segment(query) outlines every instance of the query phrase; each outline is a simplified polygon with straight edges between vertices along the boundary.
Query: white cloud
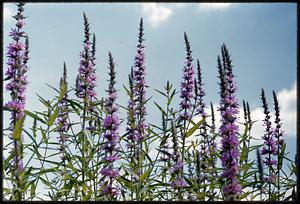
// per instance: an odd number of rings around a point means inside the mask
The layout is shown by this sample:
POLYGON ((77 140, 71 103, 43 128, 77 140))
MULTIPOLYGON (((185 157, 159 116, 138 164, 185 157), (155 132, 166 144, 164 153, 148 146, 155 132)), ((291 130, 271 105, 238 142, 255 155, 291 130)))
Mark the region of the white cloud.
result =
MULTIPOLYGON (((296 81, 291 88, 292 89, 284 89, 278 92, 277 93, 280 109, 280 117, 282 120, 282 128, 285 132, 285 136, 291 136, 295 137, 296 135, 296 94, 297 90, 296 85, 296 81)), ((253 135, 256 139, 262 136, 264 132, 264 128, 262 125, 262 121, 264 117, 263 111, 261 107, 254 109, 251 113, 254 120, 258 120, 258 121, 253 127, 253 135)), ((268 98, 269 109, 272 113, 271 119, 273 123, 274 121, 274 111, 273 98, 268 98)))
POLYGON ((171 8, 161 5, 157 3, 143 3, 142 5, 143 9, 143 12, 152 27, 155 27, 164 22, 166 22, 173 12, 171 8))
MULTIPOLYGON (((282 128, 285 132, 285 137, 289 136, 290 137, 296 137, 296 94, 297 90, 296 85, 296 81, 290 89, 284 89, 278 92, 277 93, 280 109, 280 117, 282 121, 282 128)), ((253 121, 257 121, 253 125, 251 132, 252 137, 260 140, 252 140, 252 144, 261 144, 262 142, 261 138, 263 135, 265 130, 265 126, 263 126, 263 120, 265 116, 263 112, 263 108, 261 107, 251 108, 250 104, 251 117, 253 121)), ((218 104, 213 104, 214 108, 215 116, 216 128, 219 129, 220 125, 221 116, 217 110, 218 104)), ((274 115, 273 98, 268 98, 269 109, 271 112, 271 120, 274 124, 275 117, 274 115)), ((238 123, 244 123, 243 110, 242 104, 240 108, 238 116, 238 123)), ((196 139, 195 134, 188 138, 187 142, 195 141, 196 139)), ((196 123, 201 119, 199 115, 192 119, 196 123)), ((244 125, 239 125, 239 132, 243 133, 244 129, 244 125)), ((210 108, 206 108, 206 113, 210 116, 210 108)), ((208 118, 208 123, 210 123, 211 117, 208 118)), ((190 128, 194 125, 190 125, 189 129, 190 128)), ((269 92, 265 94, 270 95, 269 92)), ((241 100, 240 103, 241 105, 241 100)))
POLYGON ((296 109, 297 90, 296 81, 293 86, 291 90, 286 89, 282 90, 283 91, 278 92, 278 96, 279 104, 281 108, 281 115, 283 122, 283 130, 284 128, 286 134, 296 136, 296 119, 297 107, 296 109))
POLYGON ((234 5, 233 3, 200 3, 199 6, 199 10, 221 10, 226 9, 234 5))

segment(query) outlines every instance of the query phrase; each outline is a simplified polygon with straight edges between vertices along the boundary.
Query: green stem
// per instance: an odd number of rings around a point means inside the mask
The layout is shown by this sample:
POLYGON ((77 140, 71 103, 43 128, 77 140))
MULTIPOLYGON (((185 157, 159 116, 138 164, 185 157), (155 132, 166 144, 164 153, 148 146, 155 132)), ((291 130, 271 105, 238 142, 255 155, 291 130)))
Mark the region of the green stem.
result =
POLYGON ((83 118, 82 131, 83 135, 82 148, 82 198, 84 202, 86 200, 85 189, 83 188, 85 185, 85 172, 86 168, 85 159, 85 128, 86 112, 87 106, 87 100, 86 87, 85 90, 84 103, 83 118))

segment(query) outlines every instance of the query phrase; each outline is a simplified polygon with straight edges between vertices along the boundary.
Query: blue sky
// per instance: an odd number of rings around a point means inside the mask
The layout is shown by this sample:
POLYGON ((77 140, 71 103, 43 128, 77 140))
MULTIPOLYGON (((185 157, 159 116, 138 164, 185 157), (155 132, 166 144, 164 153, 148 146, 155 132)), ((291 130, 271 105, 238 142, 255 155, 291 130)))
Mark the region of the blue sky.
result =
MULTIPOLYGON (((91 25, 91 32, 95 32, 97 37, 97 94, 101 97, 106 95, 104 91, 107 87, 107 65, 108 51, 112 52, 116 62, 117 80, 120 91, 120 103, 125 106, 127 98, 121 84, 127 84, 127 76, 132 65, 136 49, 139 20, 142 16, 145 21, 147 80, 149 87, 148 96, 154 96, 148 105, 150 123, 160 124, 160 113, 154 108, 153 101, 161 102, 161 97, 155 93, 154 88, 161 90, 169 79, 179 91, 185 55, 183 32, 187 32, 191 43, 194 59, 199 59, 203 69, 203 78, 207 95, 206 100, 207 104, 211 101, 215 104, 219 102, 217 79, 216 59, 223 41, 227 45, 231 54, 238 86, 238 97, 240 101, 244 99, 249 102, 255 118, 262 119, 260 96, 261 87, 265 89, 270 105, 272 105, 271 93, 273 89, 278 93, 281 107, 288 148, 294 155, 296 147, 296 11, 296 3, 210 4, 194 4, 118 3, 103 3, 93 4, 71 3, 27 3, 25 7, 25 14, 28 18, 25 29, 30 37, 31 51, 29 65, 30 69, 28 73, 30 83, 27 90, 27 103, 26 108, 30 110, 40 110, 42 106, 36 96, 36 92, 47 99, 55 94, 45 83, 57 86, 62 73, 63 61, 67 63, 69 84, 73 86, 78 69, 79 59, 79 53, 82 49, 83 33, 82 13, 86 13, 91 25)), ((8 33, 14 22, 12 17, 17 7, 13 4, 4 4, 4 49, 9 43, 8 33)), ((256 134, 259 138, 263 130, 259 121, 256 134)), ((6 92, 4 96, 6 102, 8 94, 6 92)))

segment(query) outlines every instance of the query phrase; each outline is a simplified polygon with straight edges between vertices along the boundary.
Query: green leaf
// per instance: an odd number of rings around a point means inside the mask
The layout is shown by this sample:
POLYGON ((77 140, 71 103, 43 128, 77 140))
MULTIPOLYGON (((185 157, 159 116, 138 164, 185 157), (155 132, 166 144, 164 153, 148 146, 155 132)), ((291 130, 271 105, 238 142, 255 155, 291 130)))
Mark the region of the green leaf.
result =
POLYGON ((157 89, 153 89, 162 95, 166 97, 167 97, 167 95, 161 91, 157 89))
POLYGON ((117 181, 124 184, 127 188, 132 189, 133 185, 132 182, 123 176, 120 176, 116 178, 117 181))
POLYGON ((129 118, 130 124, 132 129, 135 129, 136 128, 134 119, 133 114, 133 110, 131 109, 129 109, 129 118))
POLYGON ((185 136, 187 138, 191 136, 200 126, 205 120, 205 118, 202 119, 191 128, 188 130, 185 136))
POLYGON ((249 195, 253 193, 253 191, 250 191, 246 192, 240 196, 239 195, 239 200, 241 200, 248 197, 249 195))
POLYGON ((63 80, 60 88, 60 95, 58 99, 58 101, 61 101, 65 94, 67 90, 67 85, 63 80))
POLYGON ((281 151, 278 157, 278 169, 282 169, 283 160, 286 146, 286 143, 284 143, 282 147, 281 151))
POLYGON ((170 105, 173 98, 176 93, 176 88, 172 93, 168 101, 168 105, 170 105))
POLYGON ((46 173, 53 172, 57 172, 58 171, 57 167, 53 167, 53 168, 46 169, 42 168, 38 174, 40 175, 38 176, 40 176, 46 173))
POLYGON ((31 190, 30 193, 32 199, 35 195, 36 187, 36 186, 34 182, 32 182, 31 186, 31 190))
POLYGON ((131 92, 130 92, 128 88, 127 90, 127 88, 124 84, 123 87, 126 91, 128 96, 131 98, 132 96, 131 92))
POLYGON ((50 117, 49 121, 48 122, 48 126, 52 126, 54 122, 58 115, 59 111, 59 107, 57 107, 54 112, 50 117))
POLYGON ((40 131, 42 135, 43 139, 44 140, 46 144, 48 144, 48 140, 44 131, 41 127, 40 130, 40 131))
POLYGON ((16 140, 20 140, 21 138, 22 127, 26 116, 25 115, 23 116, 17 121, 15 126, 14 128, 13 135, 13 139, 16 140))
POLYGON ((76 106, 80 109, 82 109, 82 107, 77 103, 71 100, 67 99, 66 101, 69 103, 74 110, 78 116, 80 116, 80 112, 76 107, 76 106))
POLYGON ((3 169, 6 169, 7 168, 9 163, 10 163, 11 159, 13 159, 14 155, 14 151, 12 151, 10 155, 4 160, 3 169))
POLYGON ((46 85, 54 90, 58 93, 59 93, 59 90, 47 83, 45 83, 46 85))
POLYGON ((249 126, 247 122, 244 130, 243 137, 244 138, 246 139, 247 138, 247 134, 249 129, 248 125, 249 126))
POLYGON ((146 178, 149 177, 149 176, 151 172, 151 168, 149 169, 143 173, 140 177, 140 181, 142 182, 145 181, 146 178))
POLYGON ((67 165, 67 167, 69 167, 73 172, 77 172, 77 170, 73 165, 71 161, 69 161, 67 165))
POLYGON ((165 115, 166 115, 165 111, 163 109, 160 105, 155 102, 154 101, 155 106, 165 115))
MULTIPOLYGON (((124 166, 124 170, 127 174, 131 175, 136 178, 140 177, 133 171, 136 171, 136 169, 132 169, 134 170, 132 171, 124 166)), ((136 167, 137 167, 137 166, 136 165, 136 167)))
POLYGON ((39 99, 47 108, 51 108, 51 106, 48 101, 47 101, 41 97, 41 96, 37 94, 37 95, 39 99))
POLYGON ((203 192, 197 192, 197 199, 200 201, 204 201, 205 199, 205 194, 207 193, 203 192))
POLYGON ((28 115, 33 118, 36 119, 45 124, 46 122, 41 118, 35 114, 29 111, 25 110, 24 112, 27 116, 28 115))
POLYGON ((248 149, 246 145, 244 145, 242 149, 240 160, 240 162, 242 162, 246 160, 246 156, 247 156, 248 149))
POLYGON ((53 189, 57 190, 57 188, 55 187, 49 182, 42 177, 41 176, 39 177, 41 181, 51 189, 53 189))
POLYGON ((86 136, 86 139, 87 137, 89 144, 90 142, 90 144, 93 149, 94 145, 92 139, 92 135, 90 130, 84 130, 84 132, 86 136))

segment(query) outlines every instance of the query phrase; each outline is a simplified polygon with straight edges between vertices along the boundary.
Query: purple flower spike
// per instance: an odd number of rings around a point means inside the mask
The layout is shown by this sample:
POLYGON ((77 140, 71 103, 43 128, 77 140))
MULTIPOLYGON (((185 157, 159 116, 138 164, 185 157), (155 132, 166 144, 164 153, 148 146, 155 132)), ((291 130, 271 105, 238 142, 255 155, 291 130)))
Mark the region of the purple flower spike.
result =
MULTIPOLYGON (((58 139, 60 143, 61 144, 60 149, 62 155, 61 157, 64 162, 65 158, 65 149, 67 145, 66 143, 68 142, 69 138, 66 134, 70 126, 70 125, 68 122, 68 111, 67 102, 68 96, 67 91, 66 91, 61 99, 58 104, 59 107, 59 111, 57 119, 57 123, 60 128, 58 129, 59 135, 58 139)), ((66 64, 64 63, 63 77, 61 79, 60 84, 60 88, 62 92, 64 85, 66 89, 67 90, 67 75, 66 64)))
MULTIPOLYGON (((278 161, 280 160, 279 158, 282 154, 284 157, 284 148, 285 144, 284 135, 284 131, 280 128, 282 128, 282 123, 280 117, 280 109, 278 99, 276 94, 274 90, 273 91, 273 97, 275 113, 275 124, 274 135, 277 140, 275 146, 274 145, 272 146, 272 150, 275 151, 277 150, 277 156, 278 161), (275 148, 273 147, 277 147, 275 148)), ((280 181, 280 173, 281 169, 279 162, 277 164, 277 181, 278 197, 278 201, 281 199, 279 191, 280 192, 281 192, 280 187, 281 186, 280 181)), ((274 184, 276 182, 275 180, 274 184)))
POLYGON ((96 88, 96 83, 95 62, 95 34, 93 38, 93 43, 90 42, 90 32, 89 23, 85 13, 83 14, 84 18, 84 29, 85 37, 83 47, 83 51, 80 53, 80 57, 79 72, 76 79, 76 93, 77 97, 81 98, 85 98, 86 97, 88 101, 88 107, 92 101, 93 102, 96 97, 95 86, 96 88))
POLYGON ((173 136, 172 140, 173 144, 173 153, 172 157, 173 161, 173 164, 171 168, 171 180, 172 178, 171 185, 175 188, 181 188, 187 185, 186 184, 185 180, 182 177, 184 165, 184 162, 181 160, 180 155, 178 140, 176 133, 176 128, 173 120, 172 122, 172 126, 173 136))
POLYGON ((222 175, 225 181, 225 184, 223 188, 224 192, 225 200, 235 200, 241 192, 241 186, 238 181, 237 177, 239 170, 239 143, 237 135, 238 133, 237 119, 238 109, 238 102, 236 97, 236 93, 237 89, 234 80, 234 74, 233 76, 231 61, 229 53, 224 43, 221 49, 222 51, 223 66, 221 63, 220 57, 218 57, 218 67, 221 81, 220 85, 221 91, 220 93, 221 97, 220 105, 221 117, 222 117, 220 131, 222 138, 221 143, 222 141, 221 159, 224 170, 222 175))
POLYGON ((192 63, 193 59, 191 53, 192 55, 192 53, 189 40, 186 33, 184 33, 184 37, 185 41, 187 55, 185 65, 183 71, 183 80, 181 83, 181 92, 180 96, 181 100, 180 105, 181 109, 180 118, 182 120, 186 120, 191 119, 192 105, 193 107, 192 100, 194 97, 194 88, 195 84, 194 83, 194 76, 195 72, 194 71, 194 67, 192 63))
MULTIPOLYGON (((136 143, 138 140, 137 133, 138 135, 137 131, 134 126, 135 126, 136 116, 135 106, 136 104, 134 100, 134 77, 133 68, 132 66, 131 72, 128 77, 129 77, 129 98, 130 96, 128 103, 127 122, 126 131, 129 132, 127 138, 128 142, 127 143, 127 148, 130 149, 131 154, 132 154, 132 151, 136 144, 136 143)), ((129 155, 131 156, 133 155, 129 155)))
POLYGON ((131 73, 129 77, 130 93, 130 99, 128 105, 128 118, 127 125, 126 129, 129 133, 127 138, 128 140, 127 146, 129 149, 131 159, 133 159, 133 155, 135 155, 137 162, 138 167, 137 172, 138 176, 142 174, 142 163, 141 158, 143 146, 143 140, 147 138, 148 134, 148 125, 146 119, 147 114, 146 107, 146 89, 147 87, 145 78, 146 76, 145 53, 145 47, 143 43, 146 40, 143 38, 144 34, 143 18, 141 18, 139 28, 138 42, 137 49, 137 53, 134 59, 134 64, 131 70, 131 73))
POLYGON ((199 114, 201 115, 199 116, 205 117, 206 115, 205 110, 204 112, 205 105, 204 100, 205 92, 203 88, 202 77, 201 68, 199 60, 197 58, 197 80, 195 80, 195 98, 197 106, 198 107, 196 111, 198 115, 199 114))
POLYGON ((109 51, 109 67, 110 71, 109 74, 110 78, 109 85, 107 92, 108 92, 108 96, 106 100, 105 109, 107 114, 104 120, 103 128, 105 133, 104 136, 106 140, 106 143, 104 147, 105 153, 106 155, 104 159, 105 164, 100 173, 108 180, 108 185, 104 187, 103 193, 112 199, 119 195, 119 192, 116 187, 113 187, 114 179, 119 176, 119 172, 114 166, 114 162, 119 159, 117 154, 118 146, 117 146, 119 139, 118 129, 120 124, 119 119, 117 115, 118 107, 116 104, 117 94, 115 87, 115 82, 116 84, 115 77, 116 73, 115 72, 115 64, 112 56, 109 51))
POLYGON ((278 99, 276 94, 274 90, 273 92, 273 97, 275 113, 275 125, 276 125, 274 130, 273 130, 275 138, 277 139, 276 145, 277 149, 277 155, 279 155, 280 151, 281 150, 282 150, 284 143, 285 145, 284 135, 284 131, 280 128, 282 128, 282 123, 280 117, 280 109, 278 99))
POLYGON ((262 100, 265 117, 264 122, 264 126, 266 127, 265 132, 262 138, 264 140, 264 144, 260 154, 265 156, 263 162, 268 168, 269 169, 269 173, 268 178, 265 178, 265 180, 269 181, 273 180, 271 178, 272 175, 271 172, 277 164, 277 160, 275 158, 276 155, 278 155, 279 146, 278 141, 275 140, 276 134, 276 130, 272 128, 272 122, 270 121, 271 115, 270 117, 270 112, 268 106, 267 101, 264 90, 262 88, 261 96, 261 100, 262 100))
POLYGON ((187 185, 186 181, 182 178, 176 178, 171 184, 172 187, 178 188, 182 188, 186 186, 187 185))
POLYGON ((109 177, 110 178, 117 178, 115 177, 119 176, 119 171, 111 168, 103 168, 100 173, 105 176, 109 177))
POLYGON ((192 100, 194 97, 194 91, 195 83, 194 78, 195 73, 193 64, 191 63, 193 62, 191 46, 186 33, 184 31, 184 37, 186 48, 187 55, 185 65, 183 71, 183 80, 181 83, 181 92, 180 96, 181 100, 180 104, 181 110, 180 119, 185 120, 189 119, 191 118, 191 114, 192 108, 193 107, 192 100))
POLYGON ((144 49, 145 51, 145 47, 142 42, 146 39, 143 38, 144 32, 143 34, 144 29, 143 24, 143 19, 141 18, 139 30, 139 38, 137 48, 137 54, 135 57, 133 71, 134 90, 133 94, 134 100, 134 111, 135 111, 134 115, 140 119, 136 122, 137 138, 138 142, 141 142, 147 135, 148 124, 147 124, 145 115, 146 116, 147 114, 145 105, 146 101, 146 83, 145 79, 146 73, 145 58, 144 49))
POLYGON ((108 187, 107 185, 103 191, 104 194, 109 195, 112 197, 116 197, 120 195, 121 193, 120 189, 112 186, 113 185, 108 185, 108 187))
MULTIPOLYGON (((11 115, 9 127, 9 131, 13 132, 15 126, 17 121, 24 116, 25 100, 25 93, 28 82, 26 73, 27 75, 28 68, 27 63, 29 59, 28 55, 29 53, 29 39, 27 35, 23 30, 25 23, 25 18, 23 14, 24 8, 24 3, 18 3, 18 11, 14 18, 17 22, 15 25, 16 27, 11 29, 9 36, 12 37, 12 41, 7 48, 7 70, 5 73, 6 77, 4 80, 9 82, 6 85, 6 91, 10 92, 11 97, 11 101, 7 102, 4 106, 11 111, 11 115)), ((23 151, 22 149, 23 135, 21 135, 21 140, 15 142, 12 150, 15 154, 14 163, 13 165, 15 166, 14 173, 16 175, 24 169, 23 164, 23 151)))

